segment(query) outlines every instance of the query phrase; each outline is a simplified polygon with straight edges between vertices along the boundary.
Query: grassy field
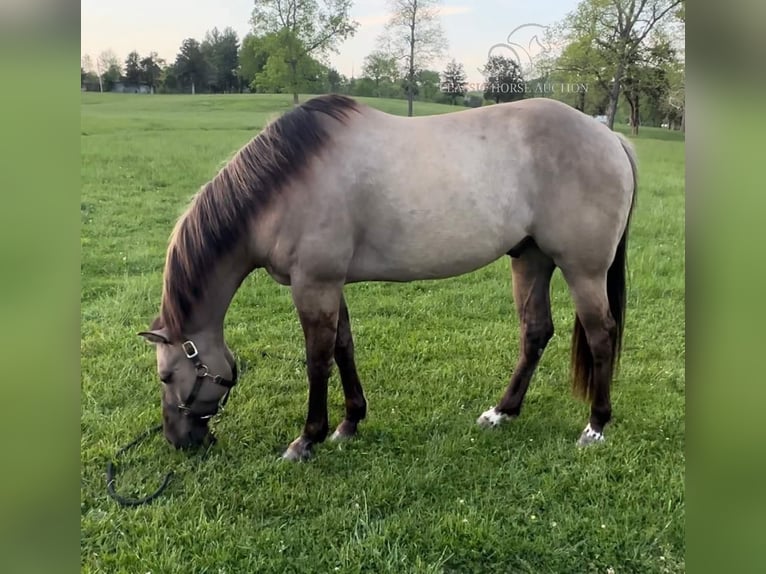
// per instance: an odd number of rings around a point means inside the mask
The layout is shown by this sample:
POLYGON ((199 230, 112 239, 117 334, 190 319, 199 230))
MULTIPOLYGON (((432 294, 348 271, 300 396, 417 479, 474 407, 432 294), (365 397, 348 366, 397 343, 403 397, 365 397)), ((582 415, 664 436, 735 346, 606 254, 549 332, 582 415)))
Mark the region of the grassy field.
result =
MULTIPOLYGON (((360 373, 371 408, 356 440, 340 446, 329 442, 317 447, 310 464, 286 464, 277 457, 302 427, 306 398, 302 337, 288 291, 257 271, 242 285, 226 318, 227 339, 245 370, 216 431, 220 441, 205 460, 175 451, 158 436, 125 458, 118 490, 135 496, 152 491, 169 468, 176 473, 168 493, 149 506, 124 510, 105 495, 104 466, 119 446, 161 419, 153 349, 134 334, 146 327, 158 310, 165 245, 172 225, 194 192, 271 118, 291 105, 289 96, 124 96, 85 94, 82 100, 82 417, 81 551, 83 572, 128 573, 371 572, 506 572, 607 573, 684 572, 684 143, 678 134, 644 128, 636 142, 640 163, 640 192, 630 244, 630 292, 622 367, 613 389, 614 419, 604 446, 579 451, 573 446, 588 417, 588 407, 572 398, 567 377, 573 307, 560 273, 555 275, 552 290, 555 335, 533 381, 521 418, 496 430, 480 430, 473 421, 500 397, 516 358, 519 332, 510 292, 508 261, 503 259, 473 274, 449 280, 406 284, 364 284, 347 287, 360 373)), ((343 417, 340 386, 336 373, 331 381, 331 426, 343 417)), ((405 113, 406 101, 368 100, 372 105, 394 113, 405 113)), ((449 112, 455 107, 415 104, 417 114, 449 112)))

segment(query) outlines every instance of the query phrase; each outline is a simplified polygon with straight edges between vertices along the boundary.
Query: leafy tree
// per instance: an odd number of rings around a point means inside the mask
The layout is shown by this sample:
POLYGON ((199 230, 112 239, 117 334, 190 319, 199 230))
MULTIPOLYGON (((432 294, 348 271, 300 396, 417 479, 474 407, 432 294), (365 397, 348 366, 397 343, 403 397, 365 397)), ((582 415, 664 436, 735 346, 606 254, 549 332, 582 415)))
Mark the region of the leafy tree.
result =
POLYGON ((262 36, 257 36, 253 34, 249 34, 244 37, 239 53, 240 70, 239 73, 242 80, 246 85, 250 86, 255 79, 257 74, 262 73, 270 55, 270 51, 277 41, 276 32, 262 36))
POLYGON ((350 91, 352 95, 360 97, 376 97, 378 89, 373 80, 367 77, 363 77, 354 79, 350 85, 350 91))
POLYGON ((668 19, 675 16, 682 7, 683 0, 583 0, 574 12, 567 17, 566 25, 569 30, 570 42, 575 41, 598 46, 609 73, 604 75, 610 80, 607 114, 609 128, 613 128, 619 98, 628 67, 639 58, 639 53, 652 30, 660 26, 668 19))
POLYGON ((448 63, 444 71, 441 76, 441 90, 449 96, 451 104, 455 106, 456 98, 465 96, 466 93, 467 79, 463 65, 458 63, 454 59, 448 63))
POLYGON ((269 56, 262 72, 256 75, 253 86, 257 91, 281 93, 293 93, 294 97, 300 92, 314 92, 321 91, 323 75, 323 67, 320 63, 303 52, 300 46, 300 40, 287 30, 283 30, 271 38, 271 42, 266 46, 269 56))
POLYGON ((114 52, 110 50, 106 50, 100 54, 97 60, 97 70, 101 80, 102 91, 111 91, 115 84, 120 81, 122 74, 122 68, 119 59, 114 52))
POLYGON ((148 85, 152 91, 156 90, 160 83, 162 75, 163 67, 165 63, 164 59, 159 58, 157 52, 152 52, 140 61, 140 81, 148 85))
POLYGON ((641 119, 641 102, 646 100, 654 116, 654 123, 657 123, 657 115, 662 113, 660 109, 666 100, 669 91, 668 68, 674 58, 674 51, 667 41, 659 40, 650 47, 639 52, 636 56, 635 60, 626 67, 623 83, 623 94, 630 107, 630 124, 633 135, 638 135, 641 119))
MULTIPOLYGON (((264 72, 260 75, 267 79, 269 84, 285 89, 293 94, 294 103, 298 104, 298 93, 301 86, 306 80, 308 69, 316 62, 316 58, 322 58, 329 52, 337 52, 337 46, 340 41, 354 34, 358 23, 351 21, 349 11, 353 0, 256 0, 251 20, 255 35, 277 34, 283 43, 278 56, 274 54, 269 56, 264 72)), ((258 76, 255 83, 259 83, 258 76)))
POLYGON ((418 88, 418 92, 421 96, 421 99, 427 101, 435 101, 440 92, 440 77, 438 72, 431 70, 420 70, 417 75, 416 80, 418 88))
POLYGON ((447 45, 438 17, 439 0, 388 0, 392 16, 388 23, 385 39, 389 41, 399 61, 403 61, 405 73, 404 86, 408 101, 408 116, 413 116, 413 101, 417 88, 417 73, 443 53, 447 45))
POLYGON ((88 91, 97 91, 95 90, 103 91, 101 84, 102 84, 101 77, 96 72, 96 68, 90 55, 86 54, 81 57, 81 85, 88 91))
POLYGON ((183 41, 175 62, 175 71, 180 82, 180 86, 184 88, 190 87, 193 94, 196 93, 196 88, 204 86, 208 75, 208 67, 199 42, 196 39, 188 38, 183 41))
POLYGON ((373 95, 380 98, 383 94, 390 95, 390 86, 397 83, 399 74, 398 71, 398 65, 396 57, 382 50, 376 50, 364 58, 363 71, 364 76, 372 80, 375 87, 373 95))
POLYGON ((141 81, 141 70, 140 61, 141 59, 139 55, 136 51, 131 51, 125 61, 125 80, 127 84, 138 85, 141 81))
POLYGON ((586 112, 586 108, 590 108, 590 113, 603 114, 607 106, 611 75, 608 54, 589 37, 579 37, 570 42, 552 65, 552 80, 562 83, 583 85, 586 89, 578 90, 575 94, 565 93, 553 93, 554 97, 568 103, 581 111, 586 112), (573 95, 575 101, 569 101, 573 95))
POLYGON ((173 93, 179 91, 182 87, 181 81, 178 74, 177 68, 175 63, 173 63, 162 69, 159 81, 159 88, 162 93, 173 93))
POLYGON ((327 70, 326 77, 330 94, 331 93, 339 93, 340 87, 342 83, 342 78, 338 71, 333 68, 327 70))
POLYGON ((200 47, 206 63, 207 85, 211 92, 230 92, 234 90, 238 82, 237 78, 239 63, 239 40, 235 31, 228 26, 221 33, 216 27, 207 32, 205 38, 200 47))
POLYGON ((524 97, 525 88, 520 67, 516 61, 504 56, 494 55, 489 57, 488 61, 482 71, 485 77, 485 88, 484 95, 485 99, 493 100, 497 103, 513 101, 521 99, 524 97))
POLYGON ((662 107, 664 111, 666 121, 669 129, 673 127, 678 123, 681 130, 685 131, 685 68, 683 62, 675 61, 668 68, 668 93, 665 101, 662 107))

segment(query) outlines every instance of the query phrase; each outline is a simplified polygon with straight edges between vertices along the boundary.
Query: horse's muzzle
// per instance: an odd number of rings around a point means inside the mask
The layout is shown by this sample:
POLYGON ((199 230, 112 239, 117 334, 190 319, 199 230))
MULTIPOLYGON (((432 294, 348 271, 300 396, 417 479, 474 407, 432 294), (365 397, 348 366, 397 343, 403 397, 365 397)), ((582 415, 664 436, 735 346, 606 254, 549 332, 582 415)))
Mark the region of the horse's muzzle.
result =
POLYGON ((214 437, 209 429, 209 419, 200 419, 193 417, 182 417, 177 424, 169 424, 168 420, 164 426, 164 434, 167 440, 177 449, 196 448, 215 441, 214 437))

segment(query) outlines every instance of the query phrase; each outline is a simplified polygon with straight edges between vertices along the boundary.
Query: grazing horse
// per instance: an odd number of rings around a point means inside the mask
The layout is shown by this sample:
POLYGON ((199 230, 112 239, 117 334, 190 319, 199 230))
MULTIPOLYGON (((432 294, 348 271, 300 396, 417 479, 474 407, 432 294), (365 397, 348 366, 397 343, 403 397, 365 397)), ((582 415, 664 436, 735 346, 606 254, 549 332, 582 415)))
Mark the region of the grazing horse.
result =
POLYGON ((348 310, 343 294, 344 284, 363 281, 409 281, 451 277, 476 270, 507 254, 511 259, 513 294, 521 326, 520 356, 500 403, 480 415, 478 424, 491 427, 519 414, 531 377, 553 332, 549 294, 552 272, 559 267, 574 299, 576 311, 572 346, 573 388, 591 404, 590 420, 578 441, 581 446, 603 440, 603 429, 611 417, 610 386, 621 345, 624 320, 627 234, 636 191, 636 159, 631 145, 619 135, 568 105, 547 99, 532 99, 437 116, 409 118, 388 115, 339 95, 314 98, 279 117, 240 150, 197 194, 174 228, 167 252, 160 314, 143 336, 156 345, 158 372, 163 384, 162 400, 165 437, 178 448, 200 443, 208 436, 208 423, 237 381, 235 361, 224 340, 223 319, 234 294, 248 273, 262 267, 280 284, 289 285, 305 337, 308 384, 308 413, 303 431, 282 456, 301 461, 328 435, 327 386, 333 360, 338 365, 345 398, 345 417, 331 438, 351 438, 368 409, 357 372, 348 310))

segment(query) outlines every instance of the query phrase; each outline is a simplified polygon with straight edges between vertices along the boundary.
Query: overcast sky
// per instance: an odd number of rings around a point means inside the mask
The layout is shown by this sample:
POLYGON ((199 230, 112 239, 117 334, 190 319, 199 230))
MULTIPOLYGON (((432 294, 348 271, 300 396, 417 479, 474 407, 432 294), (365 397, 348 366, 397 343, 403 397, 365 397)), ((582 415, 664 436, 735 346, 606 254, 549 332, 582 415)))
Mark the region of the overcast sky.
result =
MULTIPOLYGON (((217 26, 220 30, 230 25, 242 37, 250 31, 249 20, 254 0, 81 0, 81 52, 95 57, 104 50, 112 49, 122 61, 134 49, 142 55, 155 51, 169 62, 173 61, 183 39, 190 37, 202 40, 206 31, 217 26)), ((449 45, 444 61, 435 63, 431 68, 441 71, 445 62, 452 58, 464 64, 470 82, 482 81, 478 69, 485 63, 489 47, 506 41, 510 32, 522 24, 533 23, 545 26, 557 22, 576 7, 577 0, 444 0, 441 20, 449 45)), ((360 23, 355 36, 341 44, 339 54, 330 55, 330 64, 345 76, 360 75, 364 57, 372 51, 388 17, 387 0, 355 0, 352 10, 352 18, 360 23)), ((513 35, 513 41, 526 46, 539 28, 527 27, 513 35)))

